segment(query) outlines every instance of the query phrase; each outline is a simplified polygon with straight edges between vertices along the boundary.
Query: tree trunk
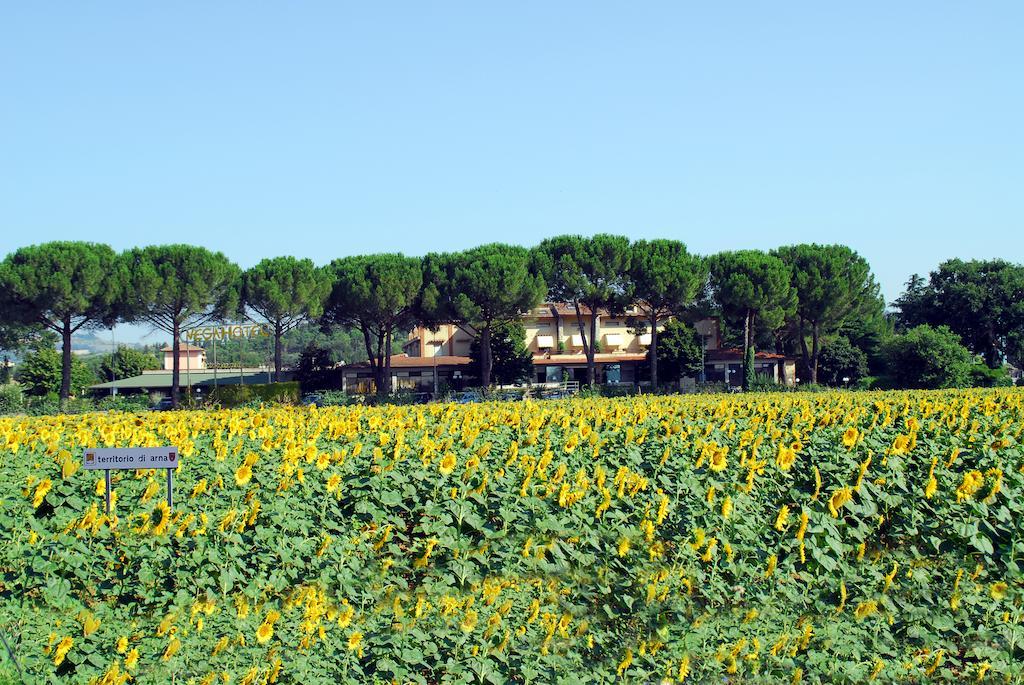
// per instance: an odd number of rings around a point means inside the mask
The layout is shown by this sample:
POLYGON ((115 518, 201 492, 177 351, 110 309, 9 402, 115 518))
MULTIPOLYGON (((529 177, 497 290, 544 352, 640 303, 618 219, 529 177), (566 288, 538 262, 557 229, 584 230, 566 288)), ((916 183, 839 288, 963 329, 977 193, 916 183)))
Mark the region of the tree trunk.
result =
POLYGON ((986 338, 986 347, 984 357, 985 362, 988 367, 995 370, 1001 366, 1001 362, 999 353, 996 342, 996 337, 991 323, 987 325, 986 338))
POLYGON ((817 322, 813 322, 812 325, 812 343, 810 364, 811 382, 813 384, 817 384, 818 372, 819 342, 819 326, 817 322))
POLYGON ((392 331, 389 329, 385 337, 384 364, 384 375, 386 391, 385 394, 390 394, 392 390, 391 385, 391 374, 390 376, 391 364, 392 331))
POLYGON ((172 406, 175 410, 179 407, 180 397, 179 380, 180 382, 180 343, 179 339, 180 329, 179 321, 175 320, 172 325, 172 377, 171 392, 172 406))
POLYGON ((481 373, 481 381, 482 387, 486 388, 490 387, 493 362, 491 351, 491 328, 490 324, 486 324, 480 332, 480 351, 481 373))
POLYGON ((552 311, 554 320, 554 353, 558 354, 562 346, 561 339, 561 319, 556 307, 552 307, 552 311))
POLYGON ((377 352, 375 351, 368 326, 362 325, 360 327, 363 334, 365 347, 368 361, 370 365, 375 385, 375 391, 378 395, 381 394, 381 378, 377 352))
MULTIPOLYGON (((574 307, 576 314, 576 320, 578 329, 582 340, 584 353, 587 360, 587 368, 588 384, 593 385, 594 380, 593 345, 593 337, 588 342, 588 337, 580 308, 579 303, 574 301, 574 307)), ((593 317, 591 321, 593 329, 593 317)))
POLYGON ((374 361, 373 366, 374 377, 376 388, 376 394, 382 397, 388 394, 388 379, 385 374, 383 351, 383 343, 384 337, 383 333, 378 332, 376 336, 376 348, 372 355, 374 361))
POLYGON ((657 348, 658 335, 657 326, 657 314, 652 312, 651 321, 651 344, 649 348, 650 368, 650 376, 653 391, 656 391, 658 386, 658 371, 657 348))
POLYGON ((60 391, 59 395, 61 407, 65 407, 70 396, 71 384, 72 352, 72 333, 70 316, 65 316, 62 323, 62 370, 60 391))
POLYGON ((281 323, 275 323, 274 336, 274 363, 275 371, 274 376, 275 382, 281 382, 282 362, 282 341, 283 333, 281 323))
POLYGON ((587 354, 587 369, 588 385, 592 386, 596 385, 596 363, 595 359, 596 355, 595 348, 596 348, 597 326, 597 313, 596 308, 592 308, 590 322, 590 337, 589 346, 585 347, 587 354))
MULTIPOLYGON (((748 309, 744 317, 743 352, 743 363, 741 369, 742 376, 741 380, 741 384, 744 390, 748 390, 748 380, 750 373, 748 366, 748 351, 751 346, 752 312, 748 309)), ((729 379, 727 373, 727 385, 732 385, 729 379)))
POLYGON ((803 367, 809 370, 810 368, 810 353, 807 346, 806 338, 803 319, 801 318, 798 330, 798 335, 801 351, 803 367))

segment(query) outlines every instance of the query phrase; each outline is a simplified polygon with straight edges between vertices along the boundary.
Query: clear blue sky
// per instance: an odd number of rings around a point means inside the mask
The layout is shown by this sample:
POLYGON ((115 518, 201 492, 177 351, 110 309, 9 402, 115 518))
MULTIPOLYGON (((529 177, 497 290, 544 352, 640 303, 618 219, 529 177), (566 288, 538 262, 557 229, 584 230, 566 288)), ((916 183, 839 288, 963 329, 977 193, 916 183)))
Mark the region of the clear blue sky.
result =
POLYGON ((630 237, 678 237, 699 253, 809 241, 848 243, 871 261, 888 300, 897 297, 906 278, 952 256, 1024 258, 1024 2, 856 2, 691 3, 533 2, 500 3, 6 2, 0 17, 0 254, 29 243, 58 239, 93 239, 121 248, 148 243, 185 241, 223 251, 244 267, 278 253, 311 257, 320 264, 347 254, 400 250, 415 255, 500 240, 530 245, 551 234, 617 232, 630 237))

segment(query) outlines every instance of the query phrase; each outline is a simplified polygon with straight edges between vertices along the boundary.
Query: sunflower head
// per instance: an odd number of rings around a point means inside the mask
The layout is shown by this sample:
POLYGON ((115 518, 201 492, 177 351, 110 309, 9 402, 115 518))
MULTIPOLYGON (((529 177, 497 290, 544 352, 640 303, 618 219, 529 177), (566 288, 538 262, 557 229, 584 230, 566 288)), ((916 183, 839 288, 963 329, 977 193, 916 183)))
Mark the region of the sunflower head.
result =
POLYGON ((449 475, 454 469, 456 465, 456 458, 451 452, 445 454, 440 463, 439 470, 444 475, 449 475))
POLYGON ((266 643, 273 635, 273 628, 271 623, 265 621, 257 628, 256 634, 257 642, 261 644, 266 643))
POLYGON ((791 448, 784 446, 780 446, 778 452, 776 459, 777 466, 783 471, 789 471, 795 462, 796 452, 791 448))

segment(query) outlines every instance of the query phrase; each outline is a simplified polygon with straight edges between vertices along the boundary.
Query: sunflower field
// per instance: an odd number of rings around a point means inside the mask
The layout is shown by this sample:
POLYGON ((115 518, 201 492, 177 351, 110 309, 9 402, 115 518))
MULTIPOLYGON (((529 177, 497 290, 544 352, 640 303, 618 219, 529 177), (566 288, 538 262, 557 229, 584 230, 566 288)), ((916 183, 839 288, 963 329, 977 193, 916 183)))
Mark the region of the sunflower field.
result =
POLYGON ((1024 393, 1013 390, 649 397, 400 407, 292 408, 198 412, 0 418, 0 627, 28 683, 176 683, 253 685, 271 683, 752 683, 1024 682, 1024 393), (173 511, 165 504, 163 471, 114 471, 112 516, 105 516, 103 473, 81 469, 82 448, 176 445, 181 453, 173 511))

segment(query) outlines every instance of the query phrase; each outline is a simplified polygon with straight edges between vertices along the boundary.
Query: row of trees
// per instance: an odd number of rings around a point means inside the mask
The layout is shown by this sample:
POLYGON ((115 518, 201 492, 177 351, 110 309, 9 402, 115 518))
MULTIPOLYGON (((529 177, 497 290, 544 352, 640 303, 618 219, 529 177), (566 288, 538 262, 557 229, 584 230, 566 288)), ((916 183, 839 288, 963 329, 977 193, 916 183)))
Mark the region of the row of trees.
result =
POLYGON ((118 321, 147 323, 171 335, 174 354, 172 392, 173 402, 178 403, 180 337, 183 329, 233 317, 250 309, 265 317, 278 334, 294 324, 294 310, 314 315, 325 294, 326 280, 310 261, 282 258, 263 263, 244 273, 222 254, 187 245, 152 246, 116 253, 107 245, 83 242, 53 242, 19 249, 0 263, 0 321, 19 330, 21 337, 39 330, 56 332, 62 344, 62 380, 58 396, 65 403, 71 392, 72 364, 72 337, 77 330, 110 326, 118 321))
MULTIPOLYGON (((690 253, 682 242, 670 240, 631 241, 625 237, 605 234, 588 237, 571 235, 549 238, 533 248, 493 243, 460 252, 430 254, 422 258, 391 254, 344 257, 319 268, 312 261, 286 257, 268 258, 244 272, 221 253, 186 245, 149 246, 116 253, 107 245, 82 242, 56 242, 21 248, 0 263, 0 317, 8 337, 49 329, 63 342, 61 400, 70 395, 72 336, 79 329, 111 326, 115 321, 148 323, 171 336, 173 348, 172 397, 177 403, 179 378, 178 353, 182 331, 212 322, 245 317, 265 323, 273 330, 275 373, 282 372, 282 337, 302 323, 315 322, 327 329, 344 325, 360 333, 379 393, 390 392, 390 357, 396 341, 415 324, 455 323, 471 334, 479 349, 481 383, 490 385, 492 367, 491 340, 495 330, 508 326, 544 299, 572 305, 588 366, 588 382, 596 382, 597 329, 595 311, 622 312, 630 303, 637 306, 651 335, 650 376, 658 384, 658 323, 669 317, 694 318, 717 313, 738 333, 750 373, 756 344, 799 355, 808 380, 817 383, 824 344, 841 332, 854 337, 857 322, 881 319, 885 306, 867 261, 847 246, 807 244, 783 247, 770 252, 740 250, 703 257, 690 253)), ((898 325, 946 324, 993 365, 1020 347, 1024 278, 1019 267, 1003 262, 957 262, 946 262, 927 282, 915 276, 898 304, 898 325)))

